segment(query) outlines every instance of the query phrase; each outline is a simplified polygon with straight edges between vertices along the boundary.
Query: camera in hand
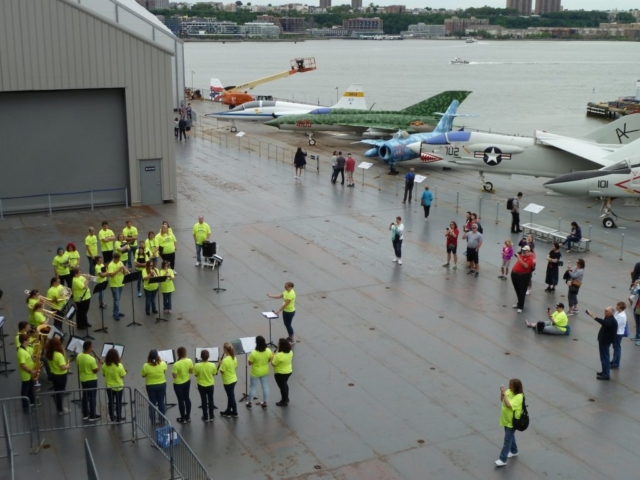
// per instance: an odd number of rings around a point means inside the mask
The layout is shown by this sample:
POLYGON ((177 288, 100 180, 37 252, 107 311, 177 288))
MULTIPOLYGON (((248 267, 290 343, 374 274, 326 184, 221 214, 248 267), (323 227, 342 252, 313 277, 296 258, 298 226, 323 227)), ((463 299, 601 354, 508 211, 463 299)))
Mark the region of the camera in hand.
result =
POLYGON ((560 260, 557 263, 558 266, 560 267, 564 266, 564 262, 560 260))

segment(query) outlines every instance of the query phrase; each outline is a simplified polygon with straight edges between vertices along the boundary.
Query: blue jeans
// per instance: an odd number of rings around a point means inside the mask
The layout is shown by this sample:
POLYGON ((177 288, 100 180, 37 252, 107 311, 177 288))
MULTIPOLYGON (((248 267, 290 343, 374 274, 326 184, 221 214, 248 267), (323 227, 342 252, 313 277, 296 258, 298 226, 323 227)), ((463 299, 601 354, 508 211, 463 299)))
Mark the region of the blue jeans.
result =
MULTIPOLYGON (((166 383, 161 384, 153 385, 147 385, 146 388, 147 394, 151 405, 156 406, 160 412, 164 415, 166 412, 166 383)), ((149 406, 149 413, 152 423, 155 423, 156 418, 154 409, 149 406)))
POLYGON ((636 333, 635 337, 639 339, 640 339, 640 315, 634 313, 635 324, 636 328, 636 333))
POLYGON ((580 238, 575 237, 577 236, 569 235, 565 240, 562 245, 566 244, 568 249, 571 249, 572 245, 572 242, 579 242, 580 240, 580 238))
POLYGON ((613 344, 613 358, 610 365, 613 367, 619 367, 621 358, 621 346, 622 340, 624 336, 620 334, 616 334, 616 339, 613 344))
POLYGON ((162 294, 163 302, 163 308, 166 310, 171 310, 172 308, 172 304, 171 300, 173 291, 168 293, 164 293, 162 294))
POLYGON ((505 427, 504 426, 505 433, 504 442, 502 450, 500 454, 499 459, 503 462, 507 462, 507 456, 509 453, 516 454, 518 453, 518 448, 516 443, 515 432, 516 432, 515 428, 505 427))
POLYGON ((260 383, 262 388, 263 394, 263 402, 268 403, 269 398, 269 394, 268 375, 264 375, 266 376, 258 377, 250 376, 250 386, 249 397, 248 401, 251 402, 255 396, 256 391, 258 383, 260 383))
POLYGON ((89 273, 91 276, 95 276, 95 265, 96 265, 94 257, 90 256, 87 256, 88 261, 89 265, 89 273))
POLYGON ((395 256, 399 259, 401 259, 402 255, 402 244, 403 240, 393 240, 392 242, 395 254, 395 256))
POLYGON ((228 401, 227 406, 225 413, 233 414, 237 414, 237 405, 235 397, 235 387, 237 382, 234 382, 230 384, 224 384, 224 389, 227 396, 228 401))
POLYGON ((120 313, 119 308, 121 296, 122 295, 123 287, 111 287, 112 294, 113 298, 113 315, 114 319, 119 320, 120 316, 119 317, 120 313))
POLYGON ((196 244, 196 251, 197 263, 201 263, 202 259, 201 260, 202 245, 196 244))
POLYGON ((152 310, 154 314, 157 313, 155 301, 156 301, 156 297, 158 290, 145 290, 145 311, 147 315, 150 315, 152 310))
POLYGON ((602 376, 609 378, 610 374, 610 351, 611 343, 599 342, 599 350, 602 367, 602 376))
POLYGON ((137 246, 135 247, 130 247, 129 254, 126 263, 126 265, 130 271, 133 267, 133 260, 136 258, 137 246))
POLYGON ((295 315, 295 311, 291 312, 288 312, 282 311, 283 319, 284 324, 289 336, 289 338, 293 339, 294 331, 292 327, 292 322, 295 315))

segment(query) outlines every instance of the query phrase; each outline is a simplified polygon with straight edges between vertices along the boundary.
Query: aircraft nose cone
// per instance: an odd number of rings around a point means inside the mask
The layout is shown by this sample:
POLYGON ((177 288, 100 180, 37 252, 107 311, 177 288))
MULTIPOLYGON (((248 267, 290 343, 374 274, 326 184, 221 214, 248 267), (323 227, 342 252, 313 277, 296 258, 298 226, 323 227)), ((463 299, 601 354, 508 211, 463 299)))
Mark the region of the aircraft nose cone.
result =
POLYGON ((409 144, 408 143, 407 147, 410 151, 418 155, 422 154, 421 153, 422 142, 417 142, 409 144))
POLYGON ((274 120, 270 120, 264 123, 264 125, 275 127, 279 127, 279 123, 278 119, 272 119, 274 120))

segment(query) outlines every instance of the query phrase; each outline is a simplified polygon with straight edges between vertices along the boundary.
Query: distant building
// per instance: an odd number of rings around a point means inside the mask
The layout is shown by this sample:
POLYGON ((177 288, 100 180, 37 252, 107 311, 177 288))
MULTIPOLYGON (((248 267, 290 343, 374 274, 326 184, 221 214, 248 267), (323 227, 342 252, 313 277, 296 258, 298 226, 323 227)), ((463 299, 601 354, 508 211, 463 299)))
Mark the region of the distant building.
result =
POLYGON ((244 25, 245 34, 249 37, 276 38, 278 38, 281 30, 279 25, 275 25, 271 23, 251 22, 244 25))
POLYGON ((554 12, 558 12, 562 11, 561 0, 536 0, 535 14, 539 15, 554 12))
POLYGON ((136 0, 137 3, 144 7, 148 10, 153 10, 170 9, 169 0, 136 0))
POLYGON ((454 16, 453 18, 445 19, 445 23, 444 23, 446 35, 450 36, 457 32, 464 32, 468 29, 472 29, 481 30, 483 26, 489 26, 489 19, 478 19, 474 17, 468 18, 459 18, 454 16))
POLYGON ((304 18, 300 17, 281 17, 279 23, 283 33, 304 33, 305 29, 304 22, 304 18))
POLYGON ((348 36, 349 32, 346 28, 335 26, 331 28, 312 28, 306 30, 309 35, 313 37, 344 37, 348 36))
POLYGON ((351 0, 351 6, 354 11, 357 10, 361 10, 362 8, 362 0, 351 0))
POLYGON ((445 36, 445 29, 444 25, 427 25, 423 23, 417 23, 419 24, 409 25, 407 32, 401 32, 402 35, 411 35, 415 37, 436 38, 445 36))
POLYGON ((331 0, 320 0, 319 5, 320 8, 325 8, 331 7, 331 0))
POLYGON ((255 21, 257 22, 266 23, 272 23, 276 25, 280 25, 280 17, 278 17, 271 15, 260 15, 258 16, 257 16, 255 21))
POLYGON ((360 32, 383 32, 383 21, 378 17, 370 18, 360 17, 355 18, 349 18, 343 20, 343 28, 351 31, 360 32))
MULTIPOLYGON (((532 12, 532 0, 507 0, 506 8, 510 9, 514 9, 518 11, 522 15, 530 16, 532 12)), ((538 4, 541 0, 536 0, 538 4)))
POLYGON ((392 5, 385 7, 385 13, 406 13, 406 6, 404 5, 392 5))

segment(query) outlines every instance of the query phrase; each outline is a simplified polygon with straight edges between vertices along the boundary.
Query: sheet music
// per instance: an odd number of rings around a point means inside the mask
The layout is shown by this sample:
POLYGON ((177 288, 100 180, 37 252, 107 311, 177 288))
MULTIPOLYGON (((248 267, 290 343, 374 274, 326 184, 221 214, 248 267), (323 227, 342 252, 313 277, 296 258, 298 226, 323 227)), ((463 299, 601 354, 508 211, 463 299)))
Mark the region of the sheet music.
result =
POLYGON ((244 352, 248 354, 249 353, 255 350, 256 346, 256 337, 243 337, 245 338, 240 338, 240 341, 242 345, 244 352))
POLYGON ((278 315, 273 312, 262 312, 262 315, 268 319, 271 319, 278 318, 278 315))
POLYGON ((246 353, 243 350, 243 346, 241 342, 241 340, 234 340, 230 342, 232 344, 234 351, 236 355, 242 354, 246 353))
POLYGON ((0 316, 0 328, 2 328, 2 325, 3 327, 5 321, 5 317, 4 316, 0 316))
POLYGON ((217 362, 219 357, 219 348, 217 347, 205 347, 201 348, 196 348, 195 351, 195 362, 200 364, 201 360, 201 352, 206 349, 209 353, 209 361, 213 362, 217 362))
POLYGON ((76 311, 76 307, 77 306, 73 305, 71 306, 70 306, 65 316, 65 318, 71 320, 73 317, 76 311))
POLYGON ((111 348, 115 348, 117 351, 119 355, 120 359, 122 359, 124 351, 124 345, 111 343, 105 343, 103 346, 102 352, 100 356, 103 358, 105 358, 108 352, 111 348))
POLYGON ((83 352, 83 349, 84 339, 80 337, 75 336, 71 336, 68 343, 66 348, 67 350, 76 354, 79 354, 83 352))
POLYGON ((175 363, 175 355, 173 350, 164 350, 158 352, 160 358, 164 361, 169 365, 175 363))

